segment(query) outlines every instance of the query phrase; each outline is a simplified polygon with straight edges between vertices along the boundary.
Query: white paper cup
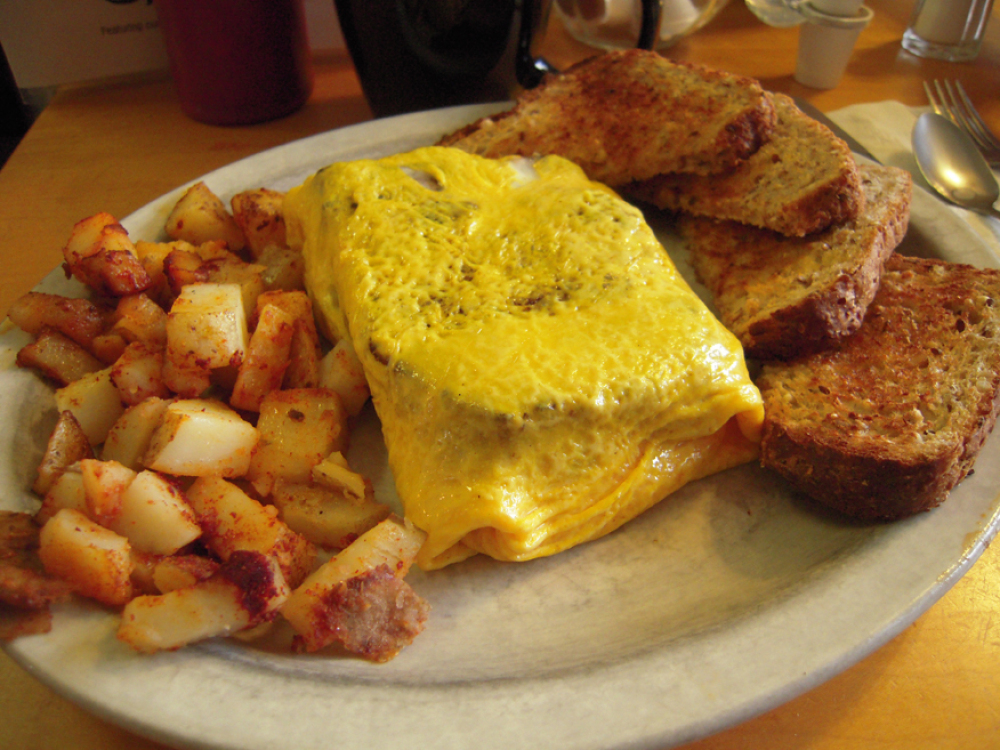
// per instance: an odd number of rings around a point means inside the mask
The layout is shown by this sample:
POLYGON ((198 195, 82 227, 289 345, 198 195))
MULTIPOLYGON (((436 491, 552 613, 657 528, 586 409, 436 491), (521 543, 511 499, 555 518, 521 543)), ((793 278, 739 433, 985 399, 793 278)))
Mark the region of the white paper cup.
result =
POLYGON ((798 57, 794 79, 805 86, 821 89, 833 89, 839 84, 860 33, 870 22, 874 14, 868 7, 862 6, 853 17, 831 15, 818 10, 810 2, 799 7, 806 20, 800 27, 798 57))

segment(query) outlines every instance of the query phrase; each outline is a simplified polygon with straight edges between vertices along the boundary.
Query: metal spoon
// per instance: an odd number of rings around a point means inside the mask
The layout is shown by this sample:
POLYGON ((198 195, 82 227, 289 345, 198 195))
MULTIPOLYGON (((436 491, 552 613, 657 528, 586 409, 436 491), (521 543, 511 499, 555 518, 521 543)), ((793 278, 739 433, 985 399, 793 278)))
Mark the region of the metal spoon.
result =
POLYGON ((945 199, 958 205, 1000 219, 1000 212, 993 205, 1000 197, 1000 187, 990 167, 973 142, 959 127, 944 117, 933 113, 925 113, 918 118, 912 133, 913 152, 921 172, 929 184, 945 199))

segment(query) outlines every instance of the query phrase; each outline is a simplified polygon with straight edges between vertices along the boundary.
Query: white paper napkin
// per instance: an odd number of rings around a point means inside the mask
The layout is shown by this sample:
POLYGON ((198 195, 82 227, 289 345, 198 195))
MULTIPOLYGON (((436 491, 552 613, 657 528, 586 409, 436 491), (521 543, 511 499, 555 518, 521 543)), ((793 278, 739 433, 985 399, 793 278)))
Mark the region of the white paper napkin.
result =
MULTIPOLYGON (((856 139, 880 162, 907 170, 914 176, 914 184, 933 192, 921 174, 912 153, 911 134, 917 117, 930 108, 913 108, 896 101, 884 101, 872 103, 853 105, 827 113, 831 119, 856 139)), ((941 202, 972 227, 995 252, 1000 253, 1000 221, 957 207, 943 201, 941 202)))

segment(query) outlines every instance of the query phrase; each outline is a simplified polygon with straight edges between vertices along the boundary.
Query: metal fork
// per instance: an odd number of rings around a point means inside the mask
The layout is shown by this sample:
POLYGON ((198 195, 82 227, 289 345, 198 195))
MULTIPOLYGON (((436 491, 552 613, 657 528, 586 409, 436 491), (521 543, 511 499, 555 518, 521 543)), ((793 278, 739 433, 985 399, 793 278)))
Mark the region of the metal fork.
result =
POLYGON ((993 134, 976 109, 960 81, 943 81, 933 80, 933 88, 926 80, 923 85, 929 101, 935 112, 948 118, 965 131, 973 140, 991 166, 1000 168, 1000 140, 993 134))

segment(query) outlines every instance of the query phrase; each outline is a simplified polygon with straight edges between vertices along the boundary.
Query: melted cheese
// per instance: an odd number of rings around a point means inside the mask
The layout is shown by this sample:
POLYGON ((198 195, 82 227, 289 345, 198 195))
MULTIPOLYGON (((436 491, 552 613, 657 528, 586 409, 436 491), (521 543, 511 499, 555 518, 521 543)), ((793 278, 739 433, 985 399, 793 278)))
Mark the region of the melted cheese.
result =
POLYGON ((760 395, 749 379, 740 345, 687 286, 639 212, 606 187, 589 181, 578 167, 556 156, 537 161, 532 175, 512 162, 487 160, 452 149, 429 148, 380 160, 334 164, 288 193, 285 208, 291 241, 304 249, 307 286, 328 331, 334 338, 349 337, 363 364, 382 426, 390 463, 406 516, 429 534, 417 562, 427 570, 481 551, 502 560, 524 560, 555 553, 612 531, 687 482, 755 458, 763 410, 760 395))

